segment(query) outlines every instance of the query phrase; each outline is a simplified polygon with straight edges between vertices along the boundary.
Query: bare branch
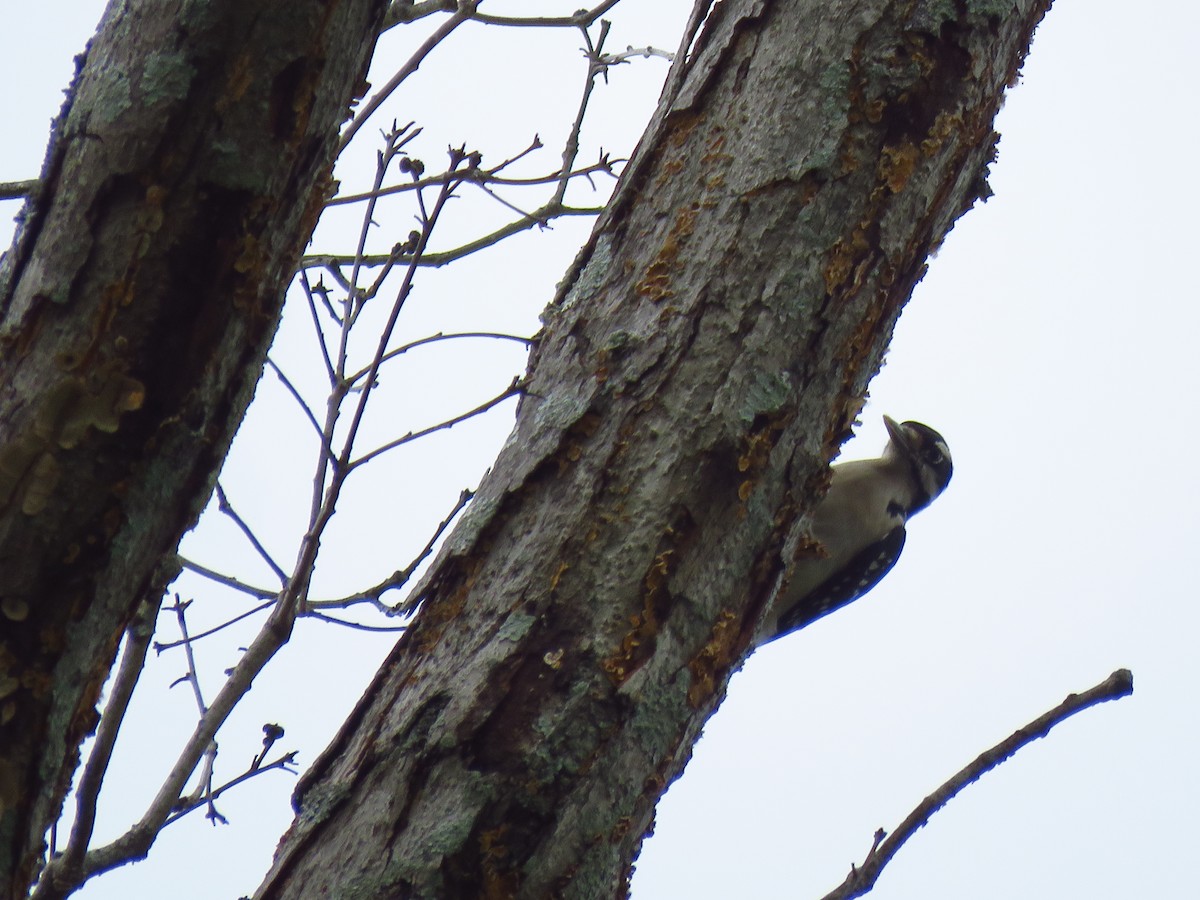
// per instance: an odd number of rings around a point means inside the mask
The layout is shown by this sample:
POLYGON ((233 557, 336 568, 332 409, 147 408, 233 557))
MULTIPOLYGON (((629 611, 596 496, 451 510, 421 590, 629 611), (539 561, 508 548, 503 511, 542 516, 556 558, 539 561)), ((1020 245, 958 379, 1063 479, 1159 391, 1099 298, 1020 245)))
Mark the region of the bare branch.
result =
MULTIPOLYGON (((432 335, 412 341, 390 351, 381 358, 381 363, 386 362, 418 347, 440 341, 470 338, 476 338, 511 341, 521 343, 527 347, 534 343, 534 339, 511 334, 492 332, 469 332, 447 333, 439 332, 432 335)), ((348 378, 348 382, 353 385, 366 376, 370 369, 364 368, 348 378)))
POLYGON ((323 279, 319 280, 316 286, 309 282, 307 270, 302 268, 299 273, 301 283, 305 296, 318 346, 320 350, 327 378, 331 386, 337 382, 332 360, 329 353, 316 304, 318 296, 324 308, 336 323, 338 318, 328 298, 328 290, 323 283, 323 279))
POLYGON ((342 626, 355 630, 371 632, 403 632, 408 625, 389 625, 385 626, 364 624, 341 619, 319 612, 307 612, 306 616, 325 622, 342 626))
MULTIPOLYGON (((213 789, 205 799, 190 802, 172 812, 163 823, 163 828, 175 822, 204 805, 209 805, 227 791, 256 776, 277 769, 289 772, 294 775, 298 772, 293 768, 298 751, 292 751, 269 763, 254 765, 241 774, 222 785, 213 789)), ((220 817, 223 823, 225 817, 220 817)))
POLYGON ((303 412, 313 428, 317 436, 329 454, 333 455, 327 436, 310 408, 298 390, 283 372, 281 368, 268 356, 265 363, 272 370, 303 412))
POLYGON ((221 573, 181 556, 177 558, 182 567, 219 584, 239 591, 259 599, 275 598, 279 591, 257 587, 230 576, 221 573))
POLYGON ((626 50, 618 53, 603 55, 600 60, 604 65, 609 66, 625 63, 634 58, 643 58, 658 57, 671 63, 674 59, 674 54, 669 51, 659 49, 649 46, 638 48, 627 46, 626 50))
POLYGON ((348 464, 351 469, 355 469, 386 452, 440 430, 448 429, 460 423, 483 413, 509 398, 521 393, 521 377, 516 377, 504 391, 474 408, 457 416, 416 432, 410 432, 399 438, 381 446, 348 464))
POLYGON ((606 0, 590 10, 581 10, 569 16, 549 17, 515 17, 483 14, 476 12, 470 17, 474 20, 486 24, 519 27, 577 27, 586 28, 617 5, 621 0, 606 0))
POLYGON ((343 317, 342 344, 339 355, 339 362, 344 361, 345 343, 348 336, 348 324, 352 322, 357 313, 364 298, 360 295, 358 278, 361 270, 361 261, 370 229, 374 222, 374 212, 382 183, 393 160, 401 159, 400 170, 410 173, 414 180, 419 179, 424 164, 409 159, 405 152, 406 145, 420 135, 421 130, 411 122, 399 128, 395 123, 384 135, 385 149, 378 154, 375 179, 364 213, 350 278, 347 287, 349 310, 343 317))
MULTIPOLYGON (((191 605, 191 601, 182 602, 176 593, 174 605, 167 609, 175 613, 182 638, 180 642, 184 648, 187 665, 187 673, 172 685, 185 681, 191 685, 201 720, 209 710, 204 700, 194 656, 193 641, 189 634, 186 618, 186 610, 191 605)), ((218 749, 215 739, 210 739, 204 753, 204 765, 191 796, 182 799, 183 803, 206 803, 209 807, 209 818, 215 821, 225 821, 213 805, 212 796, 212 781, 218 749)))
POLYGON ((166 609, 176 614, 178 626, 182 635, 181 643, 185 649, 187 665, 187 672, 179 681, 185 681, 191 684, 200 714, 203 715, 207 709, 200 686, 186 621, 186 611, 192 601, 182 601, 177 593, 174 604, 166 609))
POLYGON ((385 592, 398 588, 406 584, 420 564, 431 554, 438 541, 452 522, 474 496, 474 492, 465 488, 460 494, 453 508, 435 530, 425 546, 410 563, 373 587, 359 593, 335 600, 311 601, 306 605, 306 610, 337 608, 344 608, 361 603, 371 603, 391 615, 396 614, 397 610, 382 603, 381 598, 385 592))
MULTIPOLYGON (((504 239, 535 227, 548 227, 549 222, 558 217, 571 216, 595 216, 603 212, 603 207, 578 208, 572 207, 556 207, 548 205, 533 212, 526 218, 512 222, 487 235, 451 250, 437 253, 423 253, 414 264, 423 267, 440 267, 496 244, 504 239)), ((305 256, 300 263, 305 268, 330 266, 340 264, 348 264, 354 261, 355 257, 331 254, 305 256)), ((396 261, 393 254, 368 254, 360 258, 363 267, 382 266, 396 261)))
POLYGON ((81 881, 82 861, 93 834, 98 796, 111 760, 117 737, 144 666, 158 610, 158 603, 143 602, 139 607, 137 615, 127 630, 125 647, 96 734, 96 738, 81 775, 76 793, 76 813, 67 845, 62 855, 50 861, 31 896, 32 900, 44 900, 67 896, 81 881))
POLYGON ((351 141, 362 126, 403 82, 416 71, 427 56, 460 25, 471 17, 475 10, 477 0, 459 0, 455 11, 413 54, 409 59, 393 76, 358 112, 342 134, 337 150, 338 156, 351 141))
POLYGON ((198 641, 221 631, 247 618, 269 609, 275 604, 276 600, 272 599, 240 614, 210 629, 191 636, 185 636, 182 640, 171 642, 154 642, 154 649, 157 654, 180 646, 191 645, 198 641))
POLYGON ((844 883, 826 895, 822 900, 848 900, 862 896, 872 889, 883 869, 909 838, 928 822, 931 817, 963 789, 1006 760, 1032 741, 1046 736, 1052 728, 1071 716, 1096 704, 1133 694, 1133 679, 1130 670, 1122 669, 1114 672, 1103 682, 1080 694, 1071 694, 1058 706, 1029 723, 995 746, 982 754, 922 801, 886 840, 882 829, 876 833, 873 846, 861 866, 852 868, 844 883))
POLYGON ((282 583, 286 583, 287 575, 273 559, 248 525, 232 507, 222 486, 218 481, 216 488, 219 510, 230 518, 242 532, 262 559, 266 562, 282 583))
MULTIPOLYGON (((381 188, 377 191, 366 191, 361 193, 335 196, 327 202, 326 207, 362 202, 375 197, 383 197, 416 190, 438 184, 443 176, 439 175, 381 188)), ((519 155, 479 174, 478 178, 471 179, 472 183, 504 186, 531 187, 546 184, 557 184, 563 177, 563 173, 559 170, 549 174, 527 178, 507 178, 492 174, 515 162, 519 155)), ((571 171, 565 176, 572 179, 587 178, 597 174, 604 174, 615 177, 613 167, 625 163, 625 159, 611 159, 602 155, 597 162, 571 171)))
POLYGON ((32 195, 39 185, 39 179, 37 179, 9 182, 0 182, 0 200, 21 199, 32 195))
POLYGON ((584 86, 573 124, 564 143, 560 170, 562 174, 554 195, 549 205, 553 206, 563 202, 569 182, 567 175, 572 169, 579 152, 579 140, 589 101, 595 86, 595 75, 607 72, 606 66, 600 61, 600 55, 611 26, 609 22, 602 20, 599 39, 593 44, 586 26, 580 27, 586 44, 586 53, 589 63, 584 82, 584 86))
POLYGON ((452 12, 457 8, 456 0, 399 0, 392 0, 387 10, 380 31, 385 31, 397 25, 409 23, 438 12, 452 12))

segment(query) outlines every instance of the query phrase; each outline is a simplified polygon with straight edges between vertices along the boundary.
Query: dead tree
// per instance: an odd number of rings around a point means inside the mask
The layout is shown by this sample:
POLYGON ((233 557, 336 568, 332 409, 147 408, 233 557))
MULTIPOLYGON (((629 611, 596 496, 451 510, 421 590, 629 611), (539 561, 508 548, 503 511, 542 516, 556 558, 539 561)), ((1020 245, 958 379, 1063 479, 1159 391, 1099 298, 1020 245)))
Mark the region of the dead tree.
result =
POLYGON ((704 721, 716 707, 764 608, 805 546, 803 520, 853 423, 901 309, 956 217, 988 193, 984 174, 995 150, 994 116, 1048 4, 1040 0, 996 4, 728 0, 714 7, 699 2, 659 110, 611 204, 545 317, 512 438, 412 602, 419 612, 348 723, 297 790, 297 817, 258 896, 265 898, 328 896, 619 896, 665 785, 680 773, 704 721))

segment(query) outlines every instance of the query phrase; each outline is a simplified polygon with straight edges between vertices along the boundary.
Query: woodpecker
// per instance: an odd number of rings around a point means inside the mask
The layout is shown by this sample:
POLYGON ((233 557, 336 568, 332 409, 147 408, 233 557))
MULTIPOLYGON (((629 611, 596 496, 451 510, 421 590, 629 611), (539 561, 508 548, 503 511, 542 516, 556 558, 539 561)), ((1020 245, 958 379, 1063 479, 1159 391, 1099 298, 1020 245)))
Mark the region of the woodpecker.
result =
POLYGON ((899 423, 885 415, 883 419, 890 439, 880 458, 847 462, 833 466, 830 488, 811 516, 811 536, 820 544, 819 556, 798 559, 754 640, 756 647, 806 625, 865 594, 879 582, 895 564, 905 543, 907 520, 939 497, 953 475, 951 457, 945 440, 934 429, 913 420, 899 423))

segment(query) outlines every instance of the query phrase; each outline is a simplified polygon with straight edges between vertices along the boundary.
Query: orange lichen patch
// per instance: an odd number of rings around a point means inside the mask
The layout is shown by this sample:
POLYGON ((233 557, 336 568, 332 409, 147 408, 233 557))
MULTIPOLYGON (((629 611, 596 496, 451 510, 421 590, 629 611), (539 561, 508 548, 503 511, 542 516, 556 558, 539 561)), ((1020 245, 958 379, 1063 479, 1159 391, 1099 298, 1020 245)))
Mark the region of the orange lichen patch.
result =
POLYGON ((26 689, 34 698, 43 699, 49 696, 53 688, 53 679, 47 674, 30 669, 23 672, 20 679, 22 687, 26 689))
POLYGON ((610 843, 619 843, 628 833, 632 826, 632 818, 629 816, 623 816, 618 819, 610 833, 610 843))
POLYGON ((483 882, 481 886, 481 896, 487 900, 499 900, 516 896, 520 886, 520 873, 511 869, 509 861, 511 855, 505 839, 509 825, 501 825, 496 828, 482 832, 479 837, 483 875, 483 882))
POLYGON ((597 367, 592 376, 601 384, 606 383, 611 373, 609 363, 611 356, 611 352, 607 349, 601 349, 596 353, 597 361, 597 367))
POLYGON ((861 163, 861 159, 855 147, 850 144, 852 143, 847 140, 839 150, 838 159, 838 174, 844 176, 852 173, 856 171, 861 163))
POLYGON ((692 677, 687 692, 688 704, 693 708, 700 708, 716 691, 720 676, 731 667, 738 658, 737 647, 739 635, 738 618, 727 610, 721 612, 709 638, 698 654, 689 661, 688 668, 692 677))
POLYGON ((641 664, 649 654, 649 650, 661 627, 658 610, 664 607, 669 597, 666 583, 671 571, 671 563, 676 550, 668 549, 657 554, 643 579, 642 608, 640 612, 631 616, 629 620, 631 628, 625 635, 617 652, 601 662, 601 667, 615 686, 620 686, 641 664))
POLYGON ((39 645, 43 653, 50 654, 59 654, 66 648, 66 633, 61 629, 48 625, 38 632, 39 645))
POLYGON ((893 193, 899 193, 905 186, 915 170, 920 155, 916 147, 907 140, 898 145, 884 147, 881 154, 879 166, 879 175, 881 179, 893 193))
POLYGON ((673 149, 686 148, 689 144, 692 132, 702 121, 702 114, 694 112, 677 113, 672 115, 670 121, 674 124, 665 138, 667 146, 673 149))
POLYGON ((261 243, 255 235, 244 233, 242 237, 238 256, 233 265, 234 270, 243 275, 257 271, 262 265, 267 255, 261 243))
POLYGON ((694 232, 698 208, 697 204, 678 210, 673 224, 655 258, 647 269, 645 274, 635 285, 636 291, 654 302, 659 302, 673 295, 671 287, 672 276, 688 238, 694 232))
POLYGON ((881 325, 887 305, 879 301, 886 298, 877 298, 877 302, 868 304, 852 332, 837 353, 837 358, 848 361, 852 372, 857 370, 859 364, 870 351, 874 341, 874 337, 881 325))
POLYGON ((942 111, 936 118, 926 137, 921 143, 921 151, 927 156, 931 156, 939 150, 947 140, 957 134, 963 127, 962 117, 956 113, 942 111))
POLYGON ((746 435, 744 448, 737 461, 738 472, 754 474, 761 471, 768 463, 770 454, 776 445, 786 423, 786 417, 776 415, 759 417, 753 430, 746 435))
MULTIPOLYGON (((735 158, 724 150, 726 140, 723 131, 719 131, 710 138, 706 151, 700 158, 700 162, 703 168, 707 170, 717 167, 726 168, 735 158)), ((725 176, 722 171, 708 173, 704 177, 706 190, 712 190, 723 186, 725 182, 725 176)))
POLYGON ((684 168, 684 164, 683 160, 676 159, 668 162, 663 166, 662 176, 666 179, 678 175, 684 168))
POLYGON ((810 559, 821 559, 830 557, 826 546, 809 534, 805 534, 798 542, 793 555, 793 560, 810 559))
POLYGON ((256 67, 254 61, 249 53, 242 53, 230 65, 227 70, 225 90, 216 102, 216 111, 225 112, 242 99, 248 89, 254 82, 256 67))
POLYGON ((824 278, 827 292, 832 295, 836 290, 849 281, 859 260, 864 256, 869 247, 864 230, 860 227, 854 230, 849 239, 840 238, 834 243, 823 271, 824 278))
POLYGON ((465 607, 466 599, 475 584, 482 562, 489 550, 488 542, 483 541, 475 548, 476 555, 448 567, 447 575, 432 586, 422 607, 422 613, 413 625, 419 653, 428 653, 437 645, 448 623, 456 619, 465 607))
POLYGON ((581 416, 569 429, 565 435, 556 458, 558 469, 560 474, 582 457, 585 444, 598 430, 602 420, 600 414, 589 412, 581 416))
POLYGON ((556 591, 562 577, 570 568, 569 564, 565 563, 561 563, 551 578, 550 583, 550 590, 552 593, 556 591))

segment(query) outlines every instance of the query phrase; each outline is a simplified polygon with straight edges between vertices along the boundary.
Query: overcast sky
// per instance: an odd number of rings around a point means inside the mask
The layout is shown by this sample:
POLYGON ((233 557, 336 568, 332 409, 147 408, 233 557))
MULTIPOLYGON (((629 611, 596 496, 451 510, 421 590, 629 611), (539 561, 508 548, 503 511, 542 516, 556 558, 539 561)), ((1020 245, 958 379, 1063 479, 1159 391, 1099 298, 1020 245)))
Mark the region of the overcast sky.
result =
MULTIPOLYGON (((1192 272, 1197 232, 1195 43, 1200 15, 1194 3, 1060 0, 1039 30, 1022 78, 997 122, 1003 137, 990 182, 997 196, 960 219, 904 314, 847 458, 878 453, 885 440, 880 414, 925 421, 946 435, 957 467, 946 495, 914 521, 901 564, 867 599, 759 652, 735 678, 683 778, 668 791, 634 877, 634 898, 819 898, 924 796, 981 751, 1056 703, 1124 666, 1135 672, 1135 696, 1085 712, 965 791, 902 851, 871 895, 878 900, 1039 897, 1195 897, 1194 857, 1200 838, 1198 607, 1193 575, 1200 483, 1195 470, 1200 313, 1192 272)), ((520 151, 537 131, 551 154, 525 171, 551 168, 580 83, 578 35, 467 29, 421 69, 417 87, 391 115, 426 126, 417 148, 432 164, 447 144, 468 143, 492 162, 520 151)), ((473 486, 511 425, 511 404, 490 416, 383 459, 375 480, 352 488, 314 583, 321 595, 370 584, 405 562, 463 487, 473 486)), ((291 777, 273 773, 219 804, 232 824, 215 828, 198 818, 169 828, 147 862, 103 876, 79 895, 85 898, 232 898, 254 890, 290 817, 291 777)), ((359 696, 392 641, 308 622, 221 735, 221 763, 232 776, 258 748, 262 722, 279 722, 307 766, 359 696)), ((444 272, 423 274, 402 327, 406 336, 463 328, 533 333, 538 314, 590 227, 578 219, 515 240, 444 272)), ((0 33, 0 78, 6 139, 0 143, 0 181, 35 177, 70 68, 102 10, 93 0, 8 6, 0 33)), ((300 417, 276 382, 267 379, 223 479, 232 500, 289 566, 303 519, 311 454, 300 417)), ((484 400, 524 368, 520 346, 483 344, 464 356, 436 350, 385 373, 373 436, 393 436, 484 400)), ((102 811, 101 841, 136 820, 195 718, 188 693, 168 689, 184 662, 168 653, 149 666, 102 811)), ((653 105, 667 63, 649 58, 614 72, 585 134, 586 147, 628 153, 653 105)), ((627 1, 617 10, 612 45, 674 47, 690 0, 627 1)), ((184 549, 203 562, 265 582, 264 570, 227 522, 209 516, 184 549)), ((304 317, 287 318, 276 355, 297 383, 313 389, 319 378, 304 317)), ((197 602, 196 626, 240 611, 242 600, 190 578, 176 588, 197 602)), ((435 242, 441 247, 477 233, 499 209, 464 206, 435 242)), ((201 648, 210 696, 246 632, 201 648)), ((379 211, 382 247, 408 233, 410 212, 398 205, 379 211)), ((366 142, 338 173, 346 181, 368 179, 375 147, 366 142)), ((492 1, 497 11, 571 10, 581 4, 492 1)), ((385 39, 381 58, 394 65, 411 35, 385 39)), ((347 224, 328 222, 317 237, 330 250, 347 224)), ((0 204, 4 227, 18 205, 0 204)))

